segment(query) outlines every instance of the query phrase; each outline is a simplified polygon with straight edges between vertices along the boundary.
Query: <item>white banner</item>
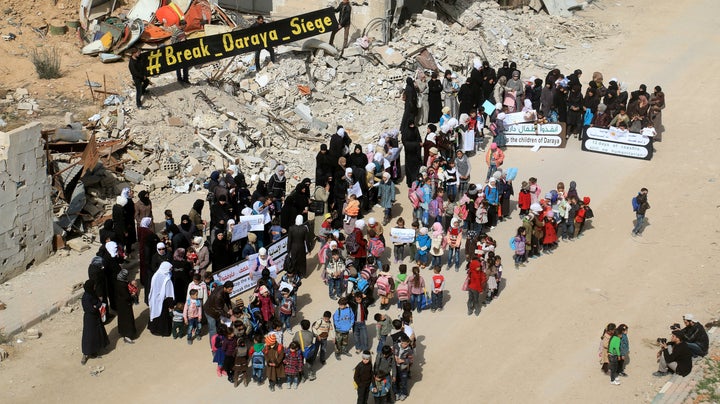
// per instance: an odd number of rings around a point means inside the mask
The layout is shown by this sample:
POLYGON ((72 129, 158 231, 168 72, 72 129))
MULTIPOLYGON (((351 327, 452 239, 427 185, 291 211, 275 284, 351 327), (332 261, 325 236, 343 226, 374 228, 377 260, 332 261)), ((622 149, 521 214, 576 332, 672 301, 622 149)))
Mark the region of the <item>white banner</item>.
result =
POLYGON ((250 231, 264 231, 264 215, 251 215, 249 216, 240 216, 239 221, 241 223, 248 223, 250 226, 250 231))
MULTIPOLYGON (((214 274, 214 279, 219 282, 223 283, 229 280, 234 282, 234 288, 230 295, 233 297, 250 289, 254 288, 261 272, 256 272, 258 253, 249 256, 244 260, 232 266, 214 274)), ((268 267, 271 277, 275 278, 277 274, 283 271, 284 261, 287 254, 288 236, 284 237, 267 247, 268 255, 272 258, 274 265, 268 267)))
POLYGON ((584 148, 589 151, 591 151, 628 157, 643 159, 649 159, 651 156, 647 147, 648 146, 640 146, 593 139, 588 139, 584 141, 584 148))
POLYGON ((538 125, 531 123, 527 123, 523 124, 515 124, 508 127, 505 131, 506 135, 510 134, 527 135, 533 134, 534 135, 538 134, 543 135, 560 135, 562 132, 562 126, 558 124, 544 124, 538 125))
POLYGON ((650 138, 640 134, 634 133, 614 127, 610 127, 609 129, 605 129, 592 127, 587 129, 587 137, 591 139, 604 140, 632 145, 647 146, 650 142, 650 138))
POLYGON ((563 142, 562 136, 546 135, 522 135, 506 134, 506 144, 507 146, 544 147, 561 147, 563 142))
POLYGON ((536 114, 534 110, 527 112, 520 112, 510 113, 506 114, 505 119, 502 121, 507 125, 511 125, 523 123, 528 122, 534 122, 536 119, 536 114))
POLYGON ((396 243, 413 243, 415 240, 415 232, 413 229, 397 228, 391 228, 391 242, 396 243))
POLYGON ((232 232, 232 236, 231 241, 233 242, 241 239, 247 237, 251 225, 247 222, 241 222, 233 225, 232 232))

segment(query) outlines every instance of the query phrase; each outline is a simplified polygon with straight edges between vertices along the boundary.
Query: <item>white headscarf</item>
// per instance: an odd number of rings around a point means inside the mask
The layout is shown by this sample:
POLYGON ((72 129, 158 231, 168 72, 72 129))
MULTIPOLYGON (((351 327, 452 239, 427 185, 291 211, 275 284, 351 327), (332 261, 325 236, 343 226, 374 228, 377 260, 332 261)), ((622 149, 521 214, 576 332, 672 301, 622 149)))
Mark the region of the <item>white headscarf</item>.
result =
POLYGON ((297 226, 301 226, 304 222, 303 216, 301 215, 297 215, 295 219, 295 225, 297 226))
POLYGON ((116 197, 116 204, 119 205, 123 207, 128 203, 128 199, 125 197, 121 195, 116 197))
POLYGON ((533 111, 532 102, 530 99, 525 99, 524 102, 524 106, 522 110, 522 112, 526 112, 533 111))
POLYGON ((141 220, 140 226, 144 228, 150 228, 150 227, 152 224, 152 218, 150 217, 143 217, 141 220))
POLYGON ((475 69, 480 70, 481 66, 482 66, 481 62, 478 58, 474 58, 473 63, 473 65, 475 69))
POLYGON ((148 299, 148 303, 150 310, 150 321, 160 316, 162 311, 163 302, 167 297, 175 299, 173 285, 171 281, 171 276, 172 266, 173 265, 166 261, 161 263, 157 272, 153 275, 148 299))
POLYGON ((130 199, 129 193, 130 195, 130 188, 128 187, 124 187, 121 192, 121 196, 126 197, 124 198, 130 199))
POLYGON ((257 259, 258 257, 259 266, 266 267, 268 266, 269 258, 266 248, 263 247, 259 249, 257 259), (264 259, 261 257, 265 257, 264 259))
POLYGON ((113 257, 113 258, 118 256, 118 247, 116 242, 110 241, 105 244, 105 249, 107 250, 111 257, 113 257))
POLYGON ((166 247, 165 243, 162 242, 158 242, 156 245, 156 250, 159 254, 163 254, 159 252, 161 248, 166 248, 166 247))
POLYGON ((340 128, 337 130, 337 134, 341 136, 342 137, 344 136, 346 132, 345 132, 344 128, 340 128))

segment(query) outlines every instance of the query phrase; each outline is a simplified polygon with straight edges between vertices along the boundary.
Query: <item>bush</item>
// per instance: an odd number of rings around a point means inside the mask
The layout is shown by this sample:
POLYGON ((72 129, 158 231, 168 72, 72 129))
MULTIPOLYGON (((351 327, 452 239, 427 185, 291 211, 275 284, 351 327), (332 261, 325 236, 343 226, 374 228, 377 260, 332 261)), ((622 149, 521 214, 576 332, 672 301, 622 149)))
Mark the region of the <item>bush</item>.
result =
POLYGON ((49 79, 60 78, 62 75, 60 69, 60 63, 61 59, 59 51, 54 47, 49 50, 45 49, 40 50, 36 49, 31 52, 30 58, 40 79, 49 79))

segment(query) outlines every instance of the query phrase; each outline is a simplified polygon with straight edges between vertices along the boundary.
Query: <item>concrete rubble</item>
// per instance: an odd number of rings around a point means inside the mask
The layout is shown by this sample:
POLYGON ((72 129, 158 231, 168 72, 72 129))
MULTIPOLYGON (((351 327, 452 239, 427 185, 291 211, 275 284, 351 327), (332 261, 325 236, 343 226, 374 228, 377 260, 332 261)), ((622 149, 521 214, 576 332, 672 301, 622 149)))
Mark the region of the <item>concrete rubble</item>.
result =
MULTIPOLYGON (((327 142, 336 125, 343 125, 355 142, 364 146, 374 141, 382 131, 398 128, 403 102, 401 96, 406 77, 415 75, 419 67, 433 65, 440 71, 452 69, 462 82, 470 72, 473 58, 487 59, 495 69, 505 60, 515 61, 526 80, 532 71, 540 76, 555 67, 556 54, 570 47, 592 47, 592 42, 610 34, 614 28, 596 22, 536 13, 529 7, 505 11, 494 1, 459 0, 453 5, 443 3, 441 11, 422 13, 398 29, 391 43, 385 44, 370 38, 360 38, 369 47, 352 46, 337 58, 313 46, 314 52, 302 51, 300 47, 282 46, 277 49, 278 59, 255 74, 253 54, 248 54, 190 70, 191 87, 179 85, 173 73, 153 78, 145 110, 139 111, 134 108, 134 90, 129 86, 122 95, 125 100, 122 104, 105 106, 80 128, 68 117, 64 139, 75 135, 77 144, 88 144, 93 133, 98 146, 112 143, 108 153, 100 157, 95 165, 83 168, 87 161, 76 159, 82 148, 68 152, 52 149, 52 167, 57 193, 53 198, 59 226, 55 233, 83 233, 89 226, 96 226, 109 217, 114 199, 125 186, 150 191, 153 199, 160 193, 200 191, 212 171, 238 164, 254 188, 258 180, 268 180, 278 164, 285 164, 289 190, 305 177, 314 178, 314 159, 320 144, 327 142), (164 95, 154 95, 154 88, 161 88, 164 95)), ((19 89, 0 102, 20 104, 33 104, 19 89)), ((79 242, 69 246, 81 251, 85 246, 79 242)))

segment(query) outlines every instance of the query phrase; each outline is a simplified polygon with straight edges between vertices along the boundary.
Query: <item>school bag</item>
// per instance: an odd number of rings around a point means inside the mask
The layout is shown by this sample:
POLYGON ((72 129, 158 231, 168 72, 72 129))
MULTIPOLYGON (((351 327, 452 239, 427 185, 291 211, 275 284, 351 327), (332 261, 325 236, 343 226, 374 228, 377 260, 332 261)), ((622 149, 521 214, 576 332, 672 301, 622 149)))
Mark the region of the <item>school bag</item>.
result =
POLYGON ((514 251, 516 249, 515 242, 516 237, 514 236, 512 236, 509 241, 510 249, 514 251))
POLYGON ((263 370, 265 367, 265 356, 263 352, 261 351, 255 351, 252 356, 251 361, 251 365, 253 369, 258 370, 263 370))
POLYGON ((361 277, 360 277, 355 280, 355 286, 357 290, 363 293, 365 293, 368 289, 370 285, 369 284, 368 280, 365 279, 361 277))
POLYGON ((418 208, 420 204, 423 200, 423 192, 421 188, 417 186, 417 182, 414 182, 408 192, 408 196, 414 208, 418 208))
POLYGON ((289 299, 284 299, 279 309, 280 313, 286 315, 291 315, 292 313, 292 299, 288 298, 289 299))
POLYGON ((403 282, 398 285, 396 290, 397 294, 397 297, 399 301, 405 301, 409 299, 409 287, 407 283, 408 282, 403 282))
POLYGON ((376 269, 376 267, 372 265, 365 265, 362 270, 361 269, 360 276, 364 279, 370 281, 374 276, 376 269))
POLYGON ((376 258, 380 257, 383 253, 385 249, 385 247, 381 240, 378 238, 371 238, 369 242, 370 252, 372 256, 376 258))
POLYGON ((390 293, 391 289, 389 280, 388 276, 381 276, 377 279, 376 284, 377 291, 379 296, 386 296, 390 293))
POLYGON ((632 198, 632 204, 633 212, 637 212, 640 206, 639 202, 637 200, 637 196, 636 196, 632 198))
POLYGON ((348 237, 345 242, 345 247, 348 253, 352 255, 352 254, 356 254, 360 248, 360 246, 358 242, 354 233, 351 233, 348 237))
POLYGON ((253 332, 255 332, 259 331, 262 324, 260 320, 257 318, 260 316, 256 315, 261 311, 259 307, 251 307, 249 310, 250 320, 252 327, 253 332))
POLYGON ((300 331, 299 336, 301 348, 303 349, 302 356, 309 362, 313 362, 315 358, 315 354, 317 353, 317 344, 311 340, 309 345, 305 344, 302 331, 300 331))
POLYGON ((439 216, 440 215, 439 208, 439 203, 437 199, 433 199, 433 200, 429 202, 429 215, 435 217, 439 216))

